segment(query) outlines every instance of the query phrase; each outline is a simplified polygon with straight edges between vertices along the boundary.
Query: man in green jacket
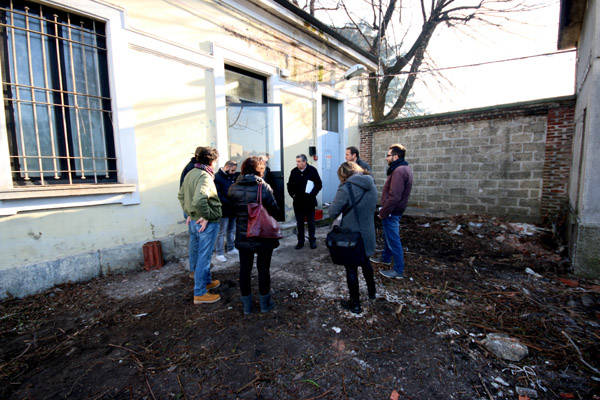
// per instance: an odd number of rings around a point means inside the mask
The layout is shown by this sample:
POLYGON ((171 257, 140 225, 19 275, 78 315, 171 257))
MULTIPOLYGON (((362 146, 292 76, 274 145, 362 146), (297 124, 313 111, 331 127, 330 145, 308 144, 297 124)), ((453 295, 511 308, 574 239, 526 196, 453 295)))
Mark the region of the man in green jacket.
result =
POLYGON ((216 288, 221 285, 219 280, 212 280, 210 268, 212 255, 219 228, 219 222, 222 215, 221 206, 214 180, 214 170, 217 164, 218 154, 216 149, 208 147, 197 147, 195 154, 196 162, 193 169, 186 174, 178 194, 178 198, 184 212, 188 215, 186 223, 190 232, 189 251, 189 259, 190 269, 194 274, 194 304, 213 303, 221 299, 219 295, 207 291, 216 288))

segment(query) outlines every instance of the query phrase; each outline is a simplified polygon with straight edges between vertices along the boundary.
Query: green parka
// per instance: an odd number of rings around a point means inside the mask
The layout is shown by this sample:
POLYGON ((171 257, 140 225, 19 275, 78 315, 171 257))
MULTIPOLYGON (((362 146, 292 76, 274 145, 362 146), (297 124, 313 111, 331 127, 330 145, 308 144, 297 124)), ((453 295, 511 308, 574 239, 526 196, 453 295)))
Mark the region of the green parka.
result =
POLYGON ((178 197, 183 211, 193 219, 203 218, 211 222, 219 221, 222 216, 221 204, 213 178, 205 171, 198 168, 195 168, 186 174, 182 185, 179 190, 178 197))

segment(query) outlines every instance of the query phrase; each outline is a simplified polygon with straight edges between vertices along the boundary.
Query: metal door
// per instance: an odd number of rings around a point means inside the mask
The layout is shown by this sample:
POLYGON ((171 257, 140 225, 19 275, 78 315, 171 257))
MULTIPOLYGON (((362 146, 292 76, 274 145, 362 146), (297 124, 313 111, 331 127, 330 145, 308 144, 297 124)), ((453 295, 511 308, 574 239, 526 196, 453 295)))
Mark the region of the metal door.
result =
POLYGON ((284 220, 283 150, 281 146, 283 134, 282 129, 282 104, 251 103, 231 103, 227 105, 228 128, 228 143, 229 159, 237 161, 239 165, 247 158, 251 156, 269 155, 270 176, 265 176, 265 180, 271 185, 280 209, 280 215, 274 216, 279 220, 284 220))
POLYGON ((323 151, 322 174, 323 187, 322 200, 325 203, 330 203, 333 201, 339 185, 339 180, 337 174, 337 169, 341 163, 340 140, 340 133, 329 131, 322 131, 321 144, 323 151))

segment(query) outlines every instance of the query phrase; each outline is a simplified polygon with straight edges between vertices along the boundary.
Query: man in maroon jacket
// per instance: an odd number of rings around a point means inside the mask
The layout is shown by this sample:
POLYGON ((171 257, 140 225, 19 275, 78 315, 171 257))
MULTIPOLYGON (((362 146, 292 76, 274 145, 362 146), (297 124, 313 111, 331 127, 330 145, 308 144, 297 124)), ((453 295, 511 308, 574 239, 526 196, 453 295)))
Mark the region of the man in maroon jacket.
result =
POLYGON ((379 259, 370 259, 374 262, 390 265, 393 257, 393 269, 389 270, 379 270, 382 275, 389 278, 399 279, 403 279, 404 263, 404 255, 399 233, 400 225, 400 220, 407 206, 409 196, 412 188, 413 176, 412 169, 405 160, 406 148, 400 144, 394 144, 389 147, 386 156, 386 160, 388 163, 387 178, 382 191, 382 206, 379 212, 379 217, 382 221, 385 245, 383 253, 379 259))

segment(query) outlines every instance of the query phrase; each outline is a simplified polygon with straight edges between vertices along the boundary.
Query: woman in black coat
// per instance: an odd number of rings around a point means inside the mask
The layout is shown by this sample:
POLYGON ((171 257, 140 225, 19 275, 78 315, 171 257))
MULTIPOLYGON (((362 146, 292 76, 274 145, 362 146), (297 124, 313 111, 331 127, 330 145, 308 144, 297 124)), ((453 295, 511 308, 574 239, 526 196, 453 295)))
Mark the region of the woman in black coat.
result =
POLYGON ((252 309, 251 286, 251 273, 255 254, 257 254, 257 265, 259 282, 260 304, 261 312, 269 312, 274 306, 270 292, 270 266, 273 249, 279 246, 278 239, 247 237, 248 215, 248 203, 257 203, 258 187, 262 185, 262 205, 270 215, 277 215, 278 208, 271 188, 262 178, 266 165, 259 157, 250 157, 242 163, 240 177, 230 188, 228 194, 229 199, 233 206, 236 218, 236 234, 235 247, 239 250, 240 266, 240 273, 239 277, 242 303, 245 315, 251 313, 252 309))

